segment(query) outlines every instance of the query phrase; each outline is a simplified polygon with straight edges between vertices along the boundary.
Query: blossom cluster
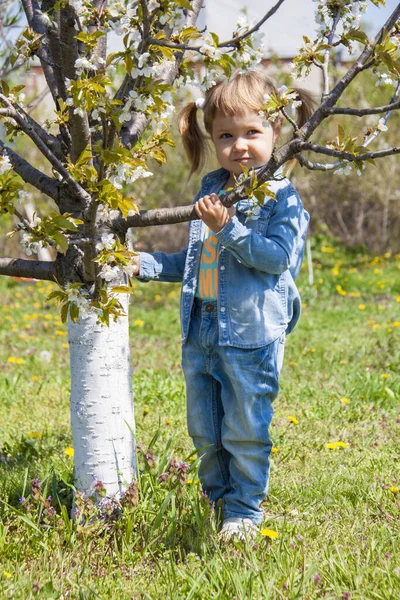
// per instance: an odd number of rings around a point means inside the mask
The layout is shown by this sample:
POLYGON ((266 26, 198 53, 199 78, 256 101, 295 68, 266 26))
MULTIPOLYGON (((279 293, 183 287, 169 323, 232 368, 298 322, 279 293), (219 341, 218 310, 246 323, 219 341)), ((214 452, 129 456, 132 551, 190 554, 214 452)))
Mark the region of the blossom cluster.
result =
POLYGON ((336 13, 339 11, 342 29, 345 32, 354 27, 360 22, 362 15, 368 8, 368 2, 364 0, 358 0, 349 2, 349 0, 343 0, 340 2, 333 3, 328 0, 312 0, 318 4, 315 13, 315 21, 318 27, 317 29, 318 33, 326 34, 326 32, 331 30, 336 13))
POLYGON ((2 175, 12 169, 12 166, 8 156, 6 155, 2 155, 4 156, 0 156, 0 175, 2 175))

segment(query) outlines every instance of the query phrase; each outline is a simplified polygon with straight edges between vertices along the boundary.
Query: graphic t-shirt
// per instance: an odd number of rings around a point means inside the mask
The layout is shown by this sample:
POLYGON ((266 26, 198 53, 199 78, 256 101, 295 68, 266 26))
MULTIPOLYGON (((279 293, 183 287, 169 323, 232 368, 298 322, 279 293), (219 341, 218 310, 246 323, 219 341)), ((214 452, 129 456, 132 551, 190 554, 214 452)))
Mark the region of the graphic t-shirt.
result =
MULTIPOLYGON (((215 300, 218 298, 218 240, 212 231, 207 226, 205 232, 200 260, 199 274, 195 296, 202 299, 215 300)), ((222 189, 218 193, 218 197, 224 194, 226 190, 222 189)))
POLYGON ((218 298, 218 241, 214 233, 206 226, 200 260, 199 274, 195 296, 202 299, 215 300, 218 298))

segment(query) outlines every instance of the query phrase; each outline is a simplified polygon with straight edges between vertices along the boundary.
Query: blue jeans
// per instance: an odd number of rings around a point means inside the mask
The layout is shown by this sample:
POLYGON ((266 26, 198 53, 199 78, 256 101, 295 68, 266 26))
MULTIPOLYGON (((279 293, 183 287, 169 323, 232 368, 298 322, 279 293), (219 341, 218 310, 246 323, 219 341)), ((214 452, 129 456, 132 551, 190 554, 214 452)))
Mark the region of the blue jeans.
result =
POLYGON ((268 430, 273 414, 272 404, 279 391, 278 378, 284 350, 284 335, 269 345, 255 349, 246 349, 218 345, 217 302, 196 301, 192 314, 188 338, 182 349, 182 364, 186 382, 188 431, 201 455, 199 474, 203 489, 215 503, 223 498, 223 518, 249 518, 255 523, 261 523, 263 515, 260 505, 267 493, 269 477, 269 458, 272 446, 268 430))

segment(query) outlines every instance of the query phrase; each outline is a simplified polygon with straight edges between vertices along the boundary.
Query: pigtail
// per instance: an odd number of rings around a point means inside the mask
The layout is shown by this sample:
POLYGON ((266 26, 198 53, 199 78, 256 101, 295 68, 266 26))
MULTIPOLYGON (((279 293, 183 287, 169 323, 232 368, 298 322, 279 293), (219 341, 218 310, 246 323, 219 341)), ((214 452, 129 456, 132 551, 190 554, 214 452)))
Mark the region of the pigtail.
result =
POLYGON ((296 91, 298 98, 295 98, 301 101, 301 105, 296 108, 296 121, 300 129, 305 123, 306 123, 315 111, 318 105, 315 95, 306 89, 294 87, 295 93, 296 91))
POLYGON ((206 152, 208 148, 207 139, 199 125, 197 117, 197 112, 198 108, 195 102, 191 102, 185 106, 179 114, 178 123, 179 131, 182 137, 183 145, 191 166, 189 177, 204 166, 206 152))

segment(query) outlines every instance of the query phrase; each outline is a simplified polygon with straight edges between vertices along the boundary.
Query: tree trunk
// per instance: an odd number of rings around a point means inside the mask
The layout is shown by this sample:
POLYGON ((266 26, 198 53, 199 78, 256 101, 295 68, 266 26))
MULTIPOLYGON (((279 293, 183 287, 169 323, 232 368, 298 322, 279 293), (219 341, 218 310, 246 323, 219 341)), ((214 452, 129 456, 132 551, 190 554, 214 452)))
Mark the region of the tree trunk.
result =
POLYGON ((80 317, 77 323, 69 321, 69 334, 71 381, 71 422, 75 461, 75 485, 78 490, 88 495, 94 495, 95 484, 101 481, 108 497, 119 498, 126 488, 136 476, 136 466, 131 366, 128 327, 128 300, 125 295, 121 295, 120 300, 127 316, 121 316, 115 323, 111 318, 109 327, 96 324, 96 316, 80 317))

